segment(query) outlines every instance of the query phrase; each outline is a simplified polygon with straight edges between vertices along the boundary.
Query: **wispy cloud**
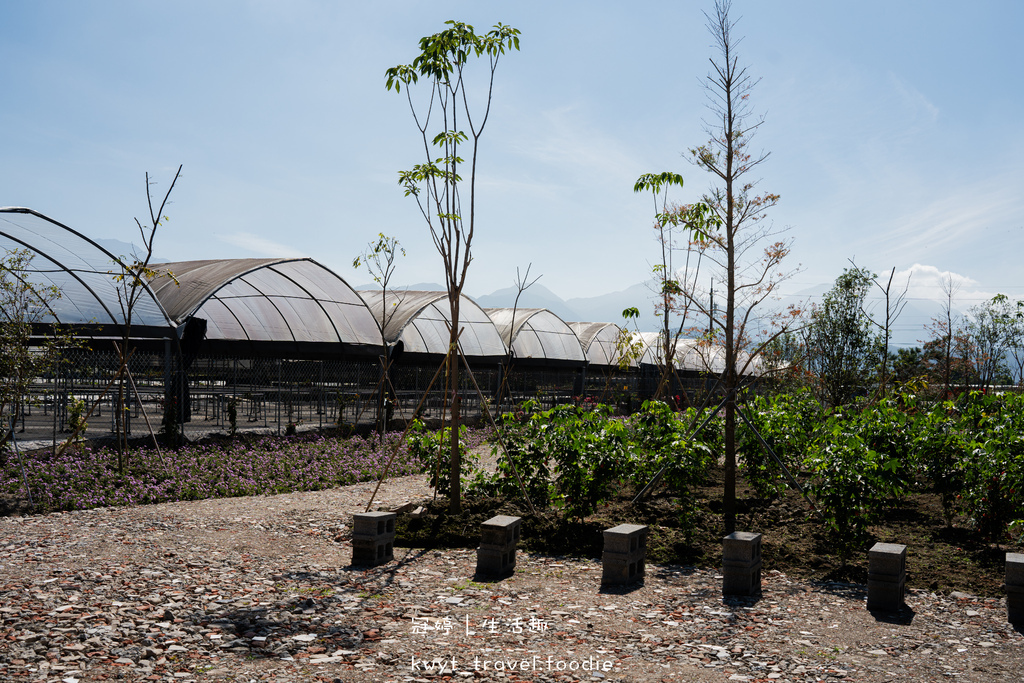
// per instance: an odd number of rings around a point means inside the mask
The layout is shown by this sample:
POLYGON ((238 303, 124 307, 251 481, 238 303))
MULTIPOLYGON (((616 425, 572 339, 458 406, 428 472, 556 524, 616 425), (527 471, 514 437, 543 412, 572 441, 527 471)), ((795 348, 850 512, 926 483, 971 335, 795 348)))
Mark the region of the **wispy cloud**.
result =
POLYGON ((588 119, 585 108, 570 105, 543 112, 542 134, 535 139, 524 139, 516 149, 521 155, 541 164, 558 169, 562 173, 569 169, 580 184, 587 183, 597 178, 606 183, 609 179, 630 178, 636 169, 642 167, 642 161, 627 141, 621 140, 601 129, 588 119))
MULTIPOLYGON (((1024 200, 1010 187, 1006 187, 1008 176, 990 178, 972 187, 965 187, 923 206, 914 208, 913 212, 898 219, 898 226, 891 230, 887 236, 890 248, 896 251, 916 251, 925 245, 930 249, 974 244, 983 231, 995 227, 1004 227, 1018 220, 1024 208, 1024 200)), ((1020 178, 1014 178, 1011 184, 1016 183, 1020 178)))
POLYGON ((300 258, 308 255, 291 247, 265 238, 255 234, 246 232, 236 232, 216 235, 217 239, 232 245, 263 256, 289 258, 300 258))
POLYGON ((907 120, 914 121, 922 121, 926 123, 934 123, 939 117, 940 110, 920 91, 891 73, 890 78, 891 84, 902 105, 901 109, 907 116, 907 120))

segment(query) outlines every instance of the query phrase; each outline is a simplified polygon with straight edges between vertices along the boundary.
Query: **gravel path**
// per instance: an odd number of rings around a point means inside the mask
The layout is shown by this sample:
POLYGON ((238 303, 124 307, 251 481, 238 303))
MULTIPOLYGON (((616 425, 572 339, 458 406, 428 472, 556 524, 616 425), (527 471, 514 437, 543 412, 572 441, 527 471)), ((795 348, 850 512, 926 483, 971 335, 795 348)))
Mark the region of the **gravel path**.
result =
MULTIPOLYGON (((0 680, 9 681, 394 681, 464 680, 597 681, 831 681, 1020 680, 1024 671, 1024 634, 1007 624, 1004 600, 911 592, 906 610, 895 619, 877 617, 866 611, 863 586, 845 584, 807 585, 766 570, 761 599, 722 599, 720 575, 710 570, 649 566, 645 582, 631 590, 601 590, 599 561, 520 553, 515 576, 496 582, 474 582, 475 551, 396 549, 394 562, 370 570, 350 568, 349 516, 364 508, 374 484, 360 484, 329 491, 191 502, 0 519, 0 680)), ((430 496, 423 477, 408 477, 384 484, 374 507, 389 510, 430 496)))

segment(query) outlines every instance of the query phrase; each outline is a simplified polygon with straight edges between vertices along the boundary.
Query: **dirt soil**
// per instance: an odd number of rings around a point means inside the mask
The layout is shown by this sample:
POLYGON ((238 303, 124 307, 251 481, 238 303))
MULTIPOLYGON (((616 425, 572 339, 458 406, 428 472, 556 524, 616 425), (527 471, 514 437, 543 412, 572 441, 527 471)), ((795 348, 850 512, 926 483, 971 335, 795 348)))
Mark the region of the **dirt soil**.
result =
MULTIPOLYGON (((907 586, 947 595, 956 591, 987 597, 1001 596, 1006 552, 1021 552, 1019 547, 990 543, 960 522, 949 528, 944 520, 938 495, 927 493, 913 494, 897 506, 883 524, 872 528, 873 540, 861 553, 854 553, 846 563, 829 543, 809 504, 796 491, 789 491, 775 500, 758 499, 739 476, 737 484, 738 501, 737 530, 761 533, 764 568, 780 570, 790 577, 814 581, 838 581, 867 584, 867 550, 874 541, 907 544, 907 586)), ((626 484, 614 499, 600 505, 596 512, 581 521, 566 519, 558 510, 546 509, 533 516, 525 501, 484 498, 466 499, 461 515, 448 515, 446 499, 420 502, 430 513, 419 519, 400 518, 396 546, 432 548, 477 548, 480 523, 499 513, 523 517, 522 548, 533 552, 584 558, 601 557, 604 530, 621 523, 647 524, 651 529, 647 554, 648 562, 710 568, 720 565, 723 530, 722 513, 722 472, 720 468, 696 493, 697 509, 686 518, 681 514, 679 500, 661 486, 650 498, 633 505, 634 489, 626 484)))

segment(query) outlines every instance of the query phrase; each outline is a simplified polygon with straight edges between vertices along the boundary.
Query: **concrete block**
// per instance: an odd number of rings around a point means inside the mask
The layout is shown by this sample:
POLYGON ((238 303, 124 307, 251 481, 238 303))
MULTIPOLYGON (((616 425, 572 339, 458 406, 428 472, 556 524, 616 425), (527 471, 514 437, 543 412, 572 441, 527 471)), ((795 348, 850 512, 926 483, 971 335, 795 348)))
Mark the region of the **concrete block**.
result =
POLYGON ((1005 568, 1005 584, 1008 586, 1024 586, 1024 554, 1020 553, 1006 553, 1005 568))
POLYGON ((906 551, 906 545, 883 543, 876 543, 869 551, 869 566, 868 570, 869 578, 873 575, 877 578, 884 576, 897 577, 897 578, 905 576, 906 551))
POLYGON ((352 538, 353 552, 352 564, 362 566, 375 566, 389 562, 394 559, 393 551, 395 535, 395 522, 397 515, 393 512, 370 512, 353 514, 353 534, 352 538))
POLYGON ((357 513, 353 515, 353 536, 372 537, 381 537, 389 534, 393 537, 395 530, 395 521, 397 517, 396 513, 392 512, 380 512, 357 513))
POLYGON ((628 585, 644 579, 645 574, 645 559, 643 555, 636 553, 616 553, 604 552, 603 560, 602 584, 611 585, 628 585))
POLYGON ((1007 613, 1008 621, 1015 625, 1024 625, 1024 554, 1018 553, 1007 553, 1005 568, 1005 589, 1007 593, 1007 613))
POLYGON ((622 524, 603 531, 604 539, 604 552, 632 554, 646 551, 646 541, 649 530, 647 525, 622 524))
POLYGON ((393 538, 382 540, 378 540, 353 537, 352 543, 353 547, 352 565, 361 566, 374 566, 387 563, 394 559, 393 548, 393 538))
POLYGON ((503 576, 513 573, 516 563, 517 544, 521 533, 521 517, 498 515, 481 524, 481 541, 477 551, 477 574, 488 576, 503 576))
POLYGON ((868 587, 867 606, 869 610, 896 612, 904 605, 906 571, 906 546, 899 544, 877 543, 869 550, 868 587))
POLYGON ((499 549, 482 546, 477 548, 477 564, 476 573, 482 576, 503 576, 513 573, 516 565, 516 553, 514 545, 509 549, 499 549))
POLYGON ((645 525, 623 524, 604 531, 604 548, 602 557, 603 567, 602 584, 627 585, 643 579, 645 573, 646 551, 646 542, 649 530, 645 525))
POLYGON ((872 611, 893 612, 898 611, 904 604, 905 582, 882 581, 874 580, 869 577, 868 582, 868 589, 867 608, 872 611))
POLYGON ((740 596, 752 596, 761 594, 761 572, 762 564, 759 559, 752 565, 743 567, 724 565, 722 569, 723 577, 723 595, 740 596))
POLYGON ((486 545, 503 547, 516 544, 520 540, 521 526, 521 518, 516 516, 498 515, 482 523, 481 528, 481 544, 486 545))
POLYGON ((753 566, 753 564, 761 561, 761 547, 762 535, 758 533, 742 532, 735 532, 723 538, 723 564, 734 564, 738 566, 753 566))

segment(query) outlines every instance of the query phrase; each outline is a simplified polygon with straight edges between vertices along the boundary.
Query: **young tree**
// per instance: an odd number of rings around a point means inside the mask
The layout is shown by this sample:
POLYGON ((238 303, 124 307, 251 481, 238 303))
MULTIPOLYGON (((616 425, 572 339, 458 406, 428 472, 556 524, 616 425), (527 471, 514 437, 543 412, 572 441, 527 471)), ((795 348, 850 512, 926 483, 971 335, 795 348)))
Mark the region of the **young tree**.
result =
MULTIPOLYGON (((872 276, 871 280, 884 296, 884 318, 878 321, 869 316, 869 320, 879 331, 878 396, 883 395, 890 375, 890 357, 889 346, 892 336, 892 327, 903 311, 907 303, 906 296, 909 289, 910 279, 910 274, 902 291, 898 293, 892 289, 895 268, 894 266, 884 287, 876 275, 872 276)), ((851 263, 856 269, 856 265, 851 259, 851 263)))
POLYGON ((1017 345, 1021 321, 1024 317, 1024 301, 1013 302, 1005 294, 997 294, 992 300, 975 306, 969 309, 969 318, 966 325, 966 330, 973 342, 976 350, 973 356, 975 374, 982 389, 1005 380, 1007 369, 1005 364, 1007 351, 1017 345))
POLYGON ((807 348, 805 330, 788 330, 772 339, 761 351, 761 382, 775 391, 783 393, 808 387, 812 382, 812 377, 806 368, 807 358, 807 348))
MULTIPOLYGON (((506 50, 519 49, 519 30, 499 23, 485 34, 478 35, 472 26, 461 22, 447 21, 449 28, 420 40, 420 52, 410 64, 393 67, 386 71, 386 87, 400 93, 404 86, 416 126, 422 139, 424 161, 398 175, 407 196, 414 197, 444 265, 451 321, 450 349, 455 350, 458 341, 460 300, 472 254, 471 250, 476 226, 476 180, 480 139, 489 117, 496 67, 506 50), (486 57, 488 67, 485 105, 479 111, 472 108, 464 79, 474 58, 486 57), (428 82, 430 91, 426 109, 417 110, 409 90, 421 77, 428 82), (463 163, 468 164, 468 207, 464 205, 464 194, 463 163), (468 161, 460 156, 467 145, 469 149, 468 161)), ((459 442, 460 411, 458 362, 450 362, 447 378, 451 401, 450 482, 449 501, 452 512, 461 510, 461 452, 459 442)))
POLYGON ((357 269, 364 266, 382 290, 381 301, 381 317, 379 321, 381 332, 383 373, 378 400, 378 431, 382 436, 387 429, 388 411, 385 406, 388 393, 388 381, 390 361, 385 330, 396 313, 403 300, 401 295, 394 296, 394 301, 389 303, 388 298, 389 286, 396 268, 396 260, 399 255, 405 256, 405 251, 396 238, 379 233, 377 240, 369 243, 365 251, 353 259, 353 268, 357 269))
POLYGON ((657 282, 655 313, 661 317, 661 376, 654 398, 658 399, 670 397, 677 350, 688 323, 693 327, 693 321, 689 315, 693 306, 693 298, 686 293, 695 291, 699 277, 702 249, 694 249, 690 236, 700 240, 706 239, 709 230, 720 226, 720 221, 707 204, 699 202, 691 205, 668 205, 668 189, 672 186, 683 187, 683 178, 676 173, 664 172, 660 174, 644 174, 635 183, 634 192, 650 191, 654 202, 656 239, 660 248, 660 261, 652 268, 657 282), (677 229, 687 234, 686 256, 683 267, 677 270, 674 265, 673 255, 677 249, 673 233, 677 229), (691 268, 691 258, 695 255, 694 262, 691 268))
MULTIPOLYGON (((709 142, 691 150, 693 162, 713 175, 716 184, 703 199, 722 224, 707 235, 706 259, 711 259, 723 272, 714 280, 725 285, 725 308, 714 312, 706 303, 695 302, 714 322, 715 331, 723 342, 725 359, 722 386, 728 396, 725 406, 725 451, 723 516, 727 533, 735 530, 736 439, 736 391, 742 376, 756 360, 761 346, 770 341, 770 337, 744 354, 745 347, 751 347, 754 330, 747 326, 756 321, 755 310, 788 275, 779 271, 779 265, 789 252, 790 241, 772 241, 778 233, 766 221, 766 211, 778 203, 779 195, 769 193, 755 194, 756 181, 749 175, 768 158, 768 152, 752 153, 749 146, 764 117, 751 121, 752 112, 749 97, 757 83, 740 64, 735 51, 740 40, 733 35, 735 23, 730 17, 731 1, 716 0, 713 13, 705 16, 719 53, 718 58, 713 58, 706 83, 711 119, 705 122, 705 131, 710 137, 709 142)), ((784 331, 784 326, 774 330, 776 335, 784 331)))
MULTIPOLYGON (((152 189, 154 182, 147 171, 145 176, 149 221, 144 225, 138 218, 134 218, 142 241, 141 253, 133 253, 130 259, 121 258, 117 263, 121 270, 112 274, 118 284, 117 295, 124 323, 121 329, 121 342, 117 347, 120 368, 118 374, 115 420, 117 435, 118 471, 123 473, 125 462, 124 458, 128 448, 128 426, 126 416, 126 402, 129 388, 128 365, 131 355, 131 338, 134 310, 141 297, 147 290, 151 281, 160 276, 150 265, 153 255, 154 240, 158 228, 169 219, 163 212, 183 168, 181 164, 157 209, 154 210, 152 189)), ((179 392, 175 392, 165 409, 165 425, 168 433, 173 439, 185 417, 185 406, 176 404, 179 392)))
POLYGON ((816 376, 823 400, 833 406, 845 405, 865 385, 878 359, 879 340, 872 334, 872 322, 864 309, 864 300, 876 276, 865 269, 854 267, 845 270, 837 279, 833 287, 825 296, 821 305, 813 311, 811 323, 807 330, 807 367, 816 376))
POLYGON ((45 286, 33 281, 31 274, 33 255, 28 250, 16 249, 0 255, 0 436, 0 444, 5 444, 10 439, 15 424, 28 398, 33 380, 53 369, 59 361, 61 348, 70 340, 58 327, 53 327, 53 333, 45 337, 33 337, 33 326, 52 314, 52 304, 62 296, 57 286, 45 286))

